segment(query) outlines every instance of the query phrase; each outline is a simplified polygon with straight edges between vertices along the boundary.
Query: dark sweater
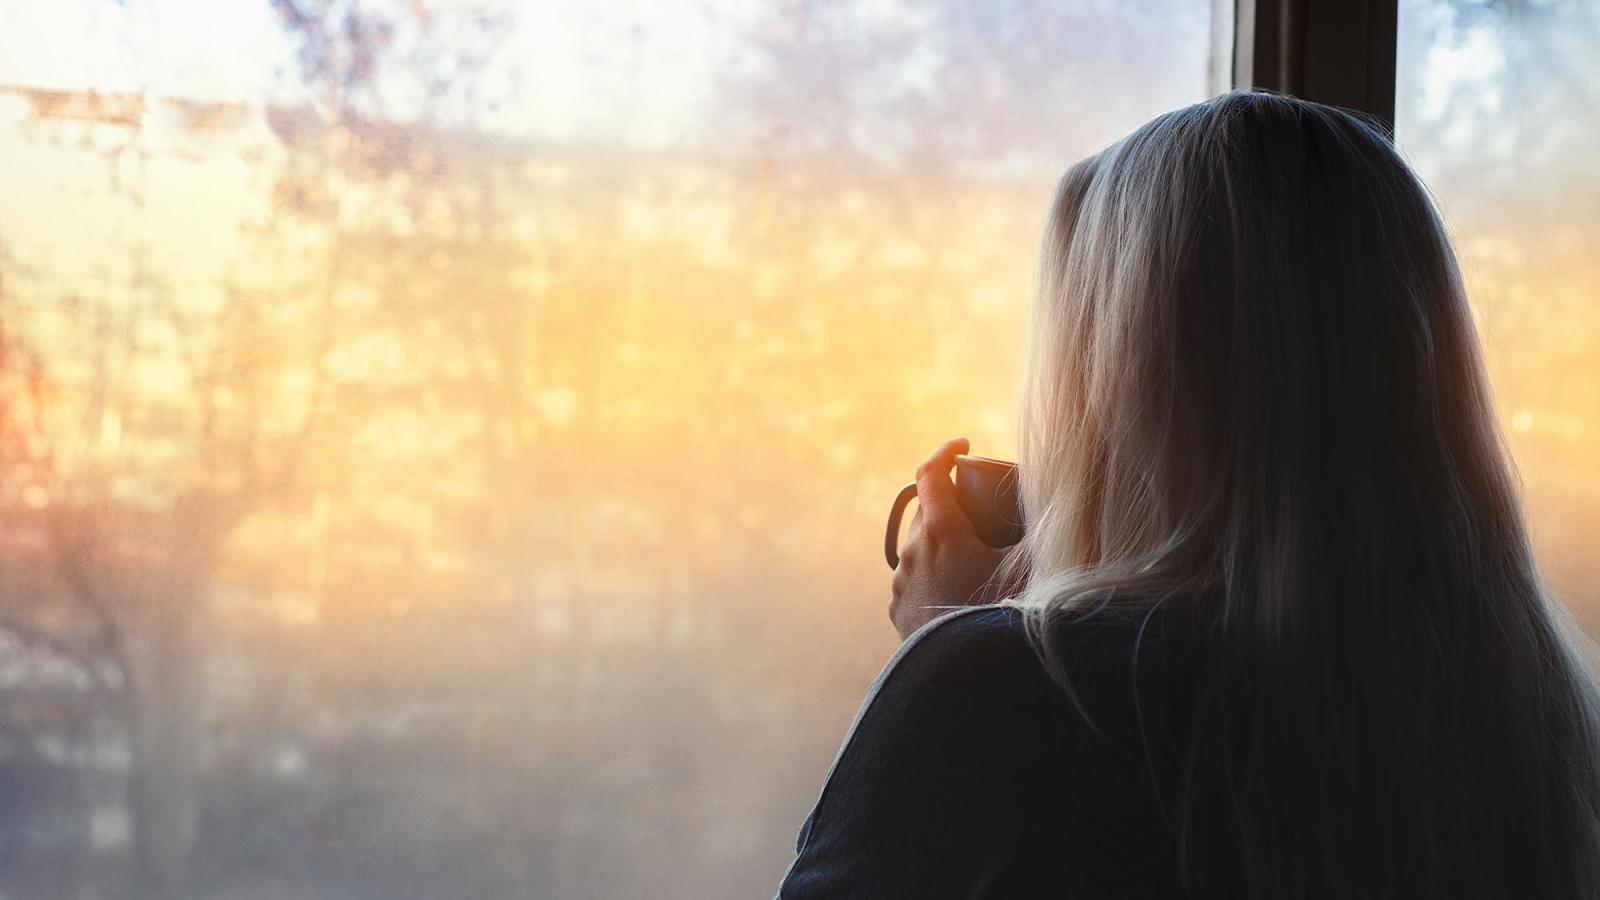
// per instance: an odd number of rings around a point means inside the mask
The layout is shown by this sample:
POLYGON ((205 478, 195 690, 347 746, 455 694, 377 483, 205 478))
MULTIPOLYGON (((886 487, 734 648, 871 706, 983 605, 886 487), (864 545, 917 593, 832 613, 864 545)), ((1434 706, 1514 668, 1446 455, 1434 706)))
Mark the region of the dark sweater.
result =
MULTIPOLYGON (((1110 607, 1091 613, 1074 613, 1050 638, 1066 663, 1082 712, 1044 670, 1026 637, 1018 610, 991 606, 963 610, 936 621, 906 641, 874 683, 799 834, 798 855, 779 889, 781 898, 1157 897, 1226 896, 1234 874, 1210 867, 1204 890, 1186 891, 1180 869, 1173 800, 1188 738, 1197 630, 1160 609, 1110 607)), ((1220 822, 1198 824, 1215 835, 1220 822)))

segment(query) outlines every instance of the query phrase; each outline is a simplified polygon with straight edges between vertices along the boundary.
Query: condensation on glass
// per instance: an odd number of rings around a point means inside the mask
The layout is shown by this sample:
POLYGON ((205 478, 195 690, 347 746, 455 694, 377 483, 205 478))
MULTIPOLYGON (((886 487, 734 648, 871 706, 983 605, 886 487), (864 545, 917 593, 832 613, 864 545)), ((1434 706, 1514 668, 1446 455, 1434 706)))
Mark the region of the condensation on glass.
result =
POLYGON ((1600 41, 1600 4, 1571 0, 1519 3, 1481 3, 1456 0, 1401 0, 1398 58, 1397 142, 1437 198, 1460 257, 1489 369, 1501 422, 1518 467, 1539 561, 1557 594, 1592 633, 1600 630, 1600 440, 1600 192, 1600 41))
MULTIPOLYGON (((9 897, 750 897, 772 890, 849 717, 892 644, 879 542, 885 505, 928 447, 959 433, 984 455, 1009 455, 1029 271, 1045 204, 1065 166, 1151 116, 1207 94, 1213 0, 1004 4, 930 0, 815 4, 590 2, 59 0, 0 11, 0 805, 0 891, 9 897)), ((1529 399, 1535 436, 1558 426, 1551 401, 1529 399)))

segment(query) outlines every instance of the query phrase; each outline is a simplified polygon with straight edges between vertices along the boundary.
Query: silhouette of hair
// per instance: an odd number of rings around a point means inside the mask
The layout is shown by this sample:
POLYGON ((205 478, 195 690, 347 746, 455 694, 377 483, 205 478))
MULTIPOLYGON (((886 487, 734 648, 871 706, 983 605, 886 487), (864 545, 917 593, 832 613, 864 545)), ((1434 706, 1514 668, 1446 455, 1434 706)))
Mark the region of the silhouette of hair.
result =
POLYGON ((1600 713, 1593 676, 1578 653, 1580 637, 1539 581, 1456 261, 1426 190, 1375 125, 1342 110, 1266 93, 1231 93, 1160 117, 1068 171, 1059 184, 1042 243, 1019 444, 1027 535, 1007 559, 1004 577, 1027 576, 1027 588, 1010 602, 1026 611, 1031 637, 1051 674, 1072 690, 1048 635, 1062 613, 1105 605, 1186 607, 1207 623, 1216 660, 1200 677, 1196 732, 1172 810, 1188 872, 1201 879, 1207 853, 1237 853, 1253 897, 1600 897, 1600 713), (1201 834, 1189 824, 1198 802, 1224 804, 1229 833, 1201 834))

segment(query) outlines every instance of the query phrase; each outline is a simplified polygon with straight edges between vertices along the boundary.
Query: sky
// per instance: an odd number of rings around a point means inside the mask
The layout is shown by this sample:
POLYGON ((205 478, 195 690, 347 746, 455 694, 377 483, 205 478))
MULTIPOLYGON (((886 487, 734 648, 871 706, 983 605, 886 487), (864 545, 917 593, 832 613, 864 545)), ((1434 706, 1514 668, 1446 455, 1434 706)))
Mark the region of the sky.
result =
MULTIPOLYGON (((510 5, 516 11, 504 55, 504 78, 516 78, 511 103, 483 125, 492 130, 560 140, 599 136, 636 145, 662 145, 684 132, 707 101, 717 68, 736 52, 740 25, 757 5, 733 0, 700 0, 686 16, 682 5, 638 0, 596 3, 584 0, 547 0, 510 5)), ((293 74, 295 46, 266 0, 59 0, 31 4, 10 0, 0 7, 0 86, 127 92, 212 102, 292 102, 303 99, 293 74)), ((435 0, 416 6, 436 20, 469 4, 435 0)), ((401 27, 396 40, 416 39, 415 29, 401 27)))
MULTIPOLYGON (((278 152, 261 112, 265 105, 312 102, 295 69, 296 43, 281 25, 268 0, 5 0, 0 3, 0 237, 19 258, 43 261, 66 279, 117 279, 130 262, 101 258, 61 259, 58 249, 73 246, 122 246, 143 241, 156 264, 190 285, 216 284, 234 254, 239 225, 265 209, 263 189, 248 158, 278 152), (35 89, 138 94, 150 103, 139 132, 70 123, 46 141, 25 132, 31 107, 20 91, 35 89), (223 135, 197 138, 169 103, 173 100, 244 104, 250 111, 240 126, 223 135), (130 210, 125 192, 107 189, 137 181, 145 186, 145 206, 130 210)), ((706 109, 717 65, 732 52, 740 18, 757 7, 728 0, 702 0, 688 16, 680 5, 634 0, 598 4, 581 0, 548 0, 518 5, 503 59, 511 103, 472 125, 482 130, 559 141, 584 139, 643 148, 665 147, 693 131, 694 119, 706 109)), ((393 5, 405 18, 395 40, 418 40, 416 11, 435 23, 471 5, 457 0, 418 1, 410 10, 393 5)))

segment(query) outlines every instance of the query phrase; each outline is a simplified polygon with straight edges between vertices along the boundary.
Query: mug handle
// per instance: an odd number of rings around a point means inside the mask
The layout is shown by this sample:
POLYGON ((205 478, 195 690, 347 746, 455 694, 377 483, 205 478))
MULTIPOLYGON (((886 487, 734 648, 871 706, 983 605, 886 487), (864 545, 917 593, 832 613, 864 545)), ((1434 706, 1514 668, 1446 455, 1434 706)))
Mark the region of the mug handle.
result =
POLYGON ((893 502, 888 519, 884 546, 886 559, 891 570, 897 568, 899 560, 898 549, 899 531, 904 510, 911 500, 917 496, 917 484, 913 482, 903 487, 893 502))

